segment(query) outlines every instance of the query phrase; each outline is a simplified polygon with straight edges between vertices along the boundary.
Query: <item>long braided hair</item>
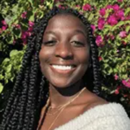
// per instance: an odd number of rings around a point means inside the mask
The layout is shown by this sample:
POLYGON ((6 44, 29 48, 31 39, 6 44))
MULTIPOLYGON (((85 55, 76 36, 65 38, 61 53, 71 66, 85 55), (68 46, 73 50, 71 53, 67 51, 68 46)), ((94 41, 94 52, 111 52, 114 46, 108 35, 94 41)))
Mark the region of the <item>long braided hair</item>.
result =
POLYGON ((39 61, 39 52, 41 48, 41 44, 43 39, 43 34, 47 26, 48 22, 48 20, 57 14, 71 14, 77 17, 83 22, 86 27, 86 31, 88 36, 88 42, 90 46, 90 54, 91 64, 83 78, 84 80, 87 84, 89 90, 95 93, 100 96, 101 96, 101 85, 100 72, 98 58, 97 45, 96 47, 95 41, 93 37, 90 25, 86 20, 86 18, 85 18, 75 10, 67 8, 68 9, 60 9, 56 7, 55 7, 41 19, 37 22, 35 23, 35 27, 34 27, 32 36, 28 39, 28 43, 27 47, 23 60, 21 69, 18 75, 12 92, 9 99, 5 110, 3 115, 3 119, 1 124, 0 126, 0 130, 36 130, 38 123, 42 107, 45 106, 48 96, 48 90, 47 83, 46 83, 44 75, 41 73, 39 61))

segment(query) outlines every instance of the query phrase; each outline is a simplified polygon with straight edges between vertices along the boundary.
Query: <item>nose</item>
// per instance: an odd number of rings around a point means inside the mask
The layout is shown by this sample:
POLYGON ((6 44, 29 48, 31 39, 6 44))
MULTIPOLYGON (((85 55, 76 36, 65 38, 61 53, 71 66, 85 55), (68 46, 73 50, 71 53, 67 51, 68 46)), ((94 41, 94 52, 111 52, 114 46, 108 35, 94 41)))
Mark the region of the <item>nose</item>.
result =
POLYGON ((64 59, 72 59, 73 58, 73 54, 72 47, 68 44, 70 43, 65 43, 61 42, 63 43, 58 43, 55 50, 55 55, 56 57, 60 57, 64 59))

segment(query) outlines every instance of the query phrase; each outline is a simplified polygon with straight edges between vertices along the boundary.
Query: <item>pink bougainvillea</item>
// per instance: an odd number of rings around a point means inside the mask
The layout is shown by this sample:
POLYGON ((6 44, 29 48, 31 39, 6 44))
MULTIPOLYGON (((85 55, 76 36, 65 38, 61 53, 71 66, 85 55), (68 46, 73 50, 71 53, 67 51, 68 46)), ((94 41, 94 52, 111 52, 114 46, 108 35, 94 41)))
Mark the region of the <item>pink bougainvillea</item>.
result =
POLYGON ((30 21, 28 23, 29 26, 28 31, 31 32, 32 32, 34 24, 34 22, 30 21))
POLYGON ((123 0, 117 0, 117 2, 123 2, 123 0))
POLYGON ((2 29, 3 31, 7 29, 7 26, 2 26, 2 29))
POLYGON ((114 76, 115 81, 116 79, 117 81, 119 77, 116 73, 114 76))
POLYGON ((103 16, 106 14, 106 9, 105 8, 101 8, 99 12, 100 15, 103 16))
POLYGON ((90 4, 87 4, 83 5, 82 9, 85 11, 91 11, 91 9, 92 9, 90 4))
POLYGON ((104 8, 109 9, 113 8, 112 7, 112 5, 108 5, 104 8))
POLYGON ((117 20, 124 20, 125 15, 124 17, 124 11, 123 10, 119 10, 115 12, 115 16, 117 20))
POLYGON ((112 26, 116 25, 118 22, 115 16, 114 15, 110 15, 107 21, 109 25, 110 24, 112 26))
POLYGON ((102 57, 100 55, 98 58, 99 61, 102 61, 102 57))
POLYGON ((21 16, 24 20, 25 19, 27 18, 27 12, 26 11, 22 13, 21 16))
POLYGON ((99 18, 98 21, 98 29, 101 30, 104 28, 105 21, 104 18, 99 18))
POLYGON ((112 8, 114 11, 118 11, 120 8, 121 7, 117 4, 116 4, 112 6, 112 8))
POLYGON ((3 20, 0 22, 4 25, 8 25, 7 24, 5 20, 3 20))
POLYGON ((119 35, 121 38, 125 38, 127 36, 126 31, 121 31, 119 34, 119 35))
POLYGON ((41 3, 45 2, 43 1, 45 0, 41 0, 41 3))
POLYGON ((127 87, 130 88, 130 79, 128 80, 122 80, 122 84, 127 87))
POLYGON ((27 38, 29 35, 28 31, 22 31, 21 38, 24 44, 26 44, 27 40, 27 38))
POLYGON ((91 25, 92 31, 95 31, 96 27, 95 25, 91 25))
POLYGON ((96 38, 96 42, 97 46, 102 46, 103 40, 101 36, 99 34, 96 38))
POLYGON ((34 22, 30 21, 28 23, 30 27, 33 27, 34 26, 34 22))
POLYGON ((2 25, 2 28, 1 26, 2 31, 6 30, 8 26, 7 25, 6 21, 4 20, 1 21, 2 25))

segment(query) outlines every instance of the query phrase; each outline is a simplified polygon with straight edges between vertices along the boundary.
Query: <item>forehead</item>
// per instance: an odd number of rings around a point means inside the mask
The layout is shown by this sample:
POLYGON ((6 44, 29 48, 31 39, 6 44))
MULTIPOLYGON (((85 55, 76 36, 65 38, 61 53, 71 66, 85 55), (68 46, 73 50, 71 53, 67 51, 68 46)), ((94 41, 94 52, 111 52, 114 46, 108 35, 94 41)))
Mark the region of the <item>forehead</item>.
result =
POLYGON ((49 20, 46 30, 55 28, 68 29, 73 29, 74 28, 79 29, 85 31, 85 26, 81 20, 77 17, 71 14, 58 14, 54 16, 49 20))

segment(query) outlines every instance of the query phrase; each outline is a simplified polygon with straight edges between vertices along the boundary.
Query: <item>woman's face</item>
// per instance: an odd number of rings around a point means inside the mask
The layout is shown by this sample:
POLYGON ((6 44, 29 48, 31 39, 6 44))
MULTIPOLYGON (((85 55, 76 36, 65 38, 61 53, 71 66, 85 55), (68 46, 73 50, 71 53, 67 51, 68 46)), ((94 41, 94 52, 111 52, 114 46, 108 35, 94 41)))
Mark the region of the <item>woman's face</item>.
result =
POLYGON ((49 20, 48 24, 43 36, 43 41, 39 55, 40 63, 41 70, 43 74, 52 86, 64 88, 62 87, 68 87, 76 83, 81 80, 86 71, 88 67, 89 61, 89 46, 87 42, 87 38, 84 25, 80 20, 80 19, 72 15, 67 14, 65 15, 61 14, 55 16, 49 20))

